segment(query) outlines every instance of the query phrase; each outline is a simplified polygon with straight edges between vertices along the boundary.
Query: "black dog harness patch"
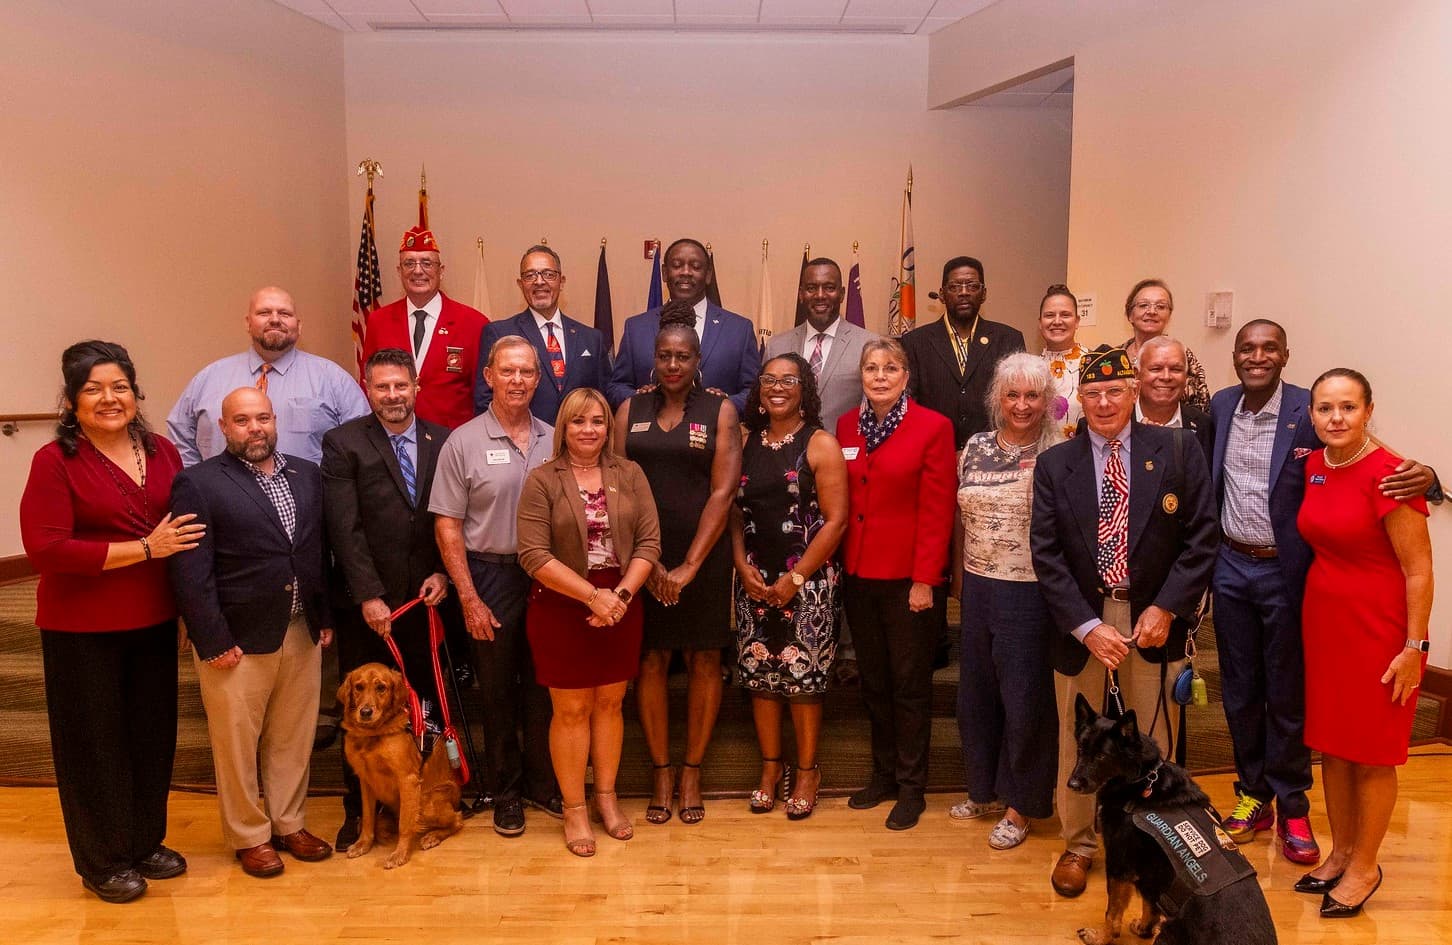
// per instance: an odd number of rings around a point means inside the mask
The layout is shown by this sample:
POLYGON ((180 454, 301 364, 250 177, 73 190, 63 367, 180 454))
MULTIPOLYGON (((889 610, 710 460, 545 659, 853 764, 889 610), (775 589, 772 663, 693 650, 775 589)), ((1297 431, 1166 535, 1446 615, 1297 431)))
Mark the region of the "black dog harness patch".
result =
POLYGON ((1238 882, 1256 876, 1256 871, 1221 827, 1218 819, 1209 809, 1185 805, 1129 810, 1135 827, 1156 840, 1175 868, 1175 881, 1157 904, 1162 914, 1177 917, 1191 896, 1210 896, 1238 882))

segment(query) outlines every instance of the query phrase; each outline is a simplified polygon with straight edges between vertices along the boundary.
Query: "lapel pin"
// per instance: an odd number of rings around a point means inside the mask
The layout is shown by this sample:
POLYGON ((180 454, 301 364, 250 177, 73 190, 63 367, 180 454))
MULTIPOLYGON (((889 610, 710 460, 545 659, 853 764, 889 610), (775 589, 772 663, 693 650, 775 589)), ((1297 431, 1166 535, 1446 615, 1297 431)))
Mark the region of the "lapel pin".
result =
POLYGON ((1287 424, 1287 429, 1293 430, 1296 429, 1296 422, 1292 422, 1287 424))
POLYGON ((1144 464, 1145 471, 1153 471, 1154 467, 1154 464, 1152 460, 1146 460, 1144 464))
POLYGON ((1162 507, 1165 513, 1173 515, 1177 510, 1179 506, 1179 501, 1177 497, 1174 493, 1166 493, 1162 500, 1162 507))
POLYGON ((449 333, 447 327, 439 326, 436 332, 440 335, 446 335, 449 333))
POLYGON ((985 336, 980 336, 978 340, 981 345, 985 345, 989 344, 989 339, 985 336))

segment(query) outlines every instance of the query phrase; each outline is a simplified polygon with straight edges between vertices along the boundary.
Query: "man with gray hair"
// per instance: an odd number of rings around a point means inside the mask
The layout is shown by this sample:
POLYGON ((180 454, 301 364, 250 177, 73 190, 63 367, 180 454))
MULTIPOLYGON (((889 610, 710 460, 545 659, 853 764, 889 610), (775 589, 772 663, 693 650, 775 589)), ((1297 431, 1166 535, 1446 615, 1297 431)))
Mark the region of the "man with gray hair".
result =
POLYGON ((1182 400, 1189 377, 1187 352, 1183 343, 1168 336, 1161 335, 1146 340, 1141 346, 1137 373, 1139 394, 1135 409, 1135 419, 1142 423, 1189 430, 1194 434, 1208 462, 1213 451, 1214 439, 1213 423, 1208 413, 1182 400))

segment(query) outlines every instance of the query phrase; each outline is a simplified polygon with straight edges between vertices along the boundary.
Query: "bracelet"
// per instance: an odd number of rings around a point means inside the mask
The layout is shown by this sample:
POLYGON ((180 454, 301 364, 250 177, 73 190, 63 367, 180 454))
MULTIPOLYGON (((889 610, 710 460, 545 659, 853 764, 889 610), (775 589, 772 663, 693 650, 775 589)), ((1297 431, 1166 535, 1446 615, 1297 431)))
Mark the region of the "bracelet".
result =
POLYGON ((592 591, 591 595, 586 600, 587 607, 591 605, 598 595, 599 591, 599 587, 595 587, 592 591))
POLYGON ((144 553, 145 560, 151 560, 153 556, 147 537, 141 537, 139 540, 144 553))

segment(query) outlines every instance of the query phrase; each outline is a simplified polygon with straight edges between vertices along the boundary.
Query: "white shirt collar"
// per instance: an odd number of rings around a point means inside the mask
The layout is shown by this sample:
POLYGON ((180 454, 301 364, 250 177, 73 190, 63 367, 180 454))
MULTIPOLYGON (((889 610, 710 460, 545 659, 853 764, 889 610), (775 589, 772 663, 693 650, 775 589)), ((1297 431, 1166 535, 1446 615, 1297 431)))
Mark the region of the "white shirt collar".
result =
POLYGON ((835 340, 838 328, 842 320, 840 316, 834 318, 830 325, 820 332, 808 322, 803 323, 806 329, 807 335, 807 339, 810 340, 818 334, 826 335, 826 339, 835 340))
MULTIPOLYGON (((1162 425, 1168 428, 1184 428, 1181 406, 1177 405, 1173 417, 1167 422, 1162 425)), ((1146 420, 1139 401, 1135 402, 1135 419, 1140 422, 1155 425, 1153 421, 1146 420)))
POLYGON ((422 307, 415 307, 411 301, 407 301, 408 316, 412 320, 413 313, 422 309, 428 316, 427 320, 431 323, 437 319, 441 313, 443 296, 441 291, 435 293, 432 299, 422 307))
POLYGON ((553 324, 558 332, 563 332, 562 315, 557 306, 551 317, 546 318, 540 315, 536 310, 529 309, 534 318, 537 327, 543 334, 546 324, 553 324))
POLYGON ((706 316, 709 304, 709 300, 704 297, 696 303, 693 308, 698 324, 702 322, 706 316))

